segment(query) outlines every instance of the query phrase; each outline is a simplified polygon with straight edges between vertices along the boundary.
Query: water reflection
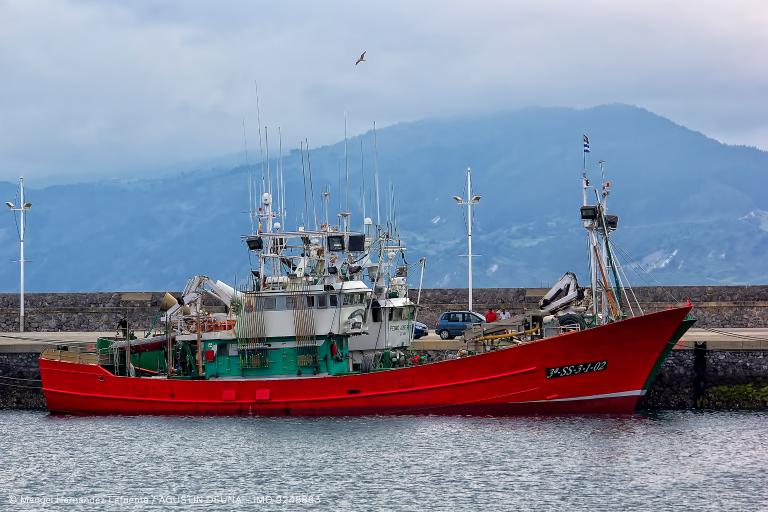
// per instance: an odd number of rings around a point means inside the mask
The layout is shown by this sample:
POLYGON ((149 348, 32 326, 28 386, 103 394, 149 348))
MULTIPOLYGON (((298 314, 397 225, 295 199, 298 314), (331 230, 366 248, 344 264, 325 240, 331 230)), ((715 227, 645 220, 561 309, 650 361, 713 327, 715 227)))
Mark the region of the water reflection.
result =
MULTIPOLYGON (((136 497, 156 500, 131 506, 161 510, 193 504, 168 501, 173 496, 233 498, 228 502, 206 504, 224 510, 250 510, 255 508, 357 510, 365 508, 396 510, 432 509, 474 510, 483 505, 496 509, 619 509, 626 510, 670 509, 757 510, 768 500, 768 452, 765 439, 766 413, 712 413, 666 412, 627 416, 491 417, 238 418, 94 417, 51 416, 39 413, 1 412, 0 417, 0 509, 7 505, 6 496, 136 497), (281 504, 254 501, 267 496, 310 497, 314 502, 281 504)), ((69 510, 94 509, 93 504, 66 504, 69 510)), ((26 508, 58 508, 53 504, 39 503, 26 508)))

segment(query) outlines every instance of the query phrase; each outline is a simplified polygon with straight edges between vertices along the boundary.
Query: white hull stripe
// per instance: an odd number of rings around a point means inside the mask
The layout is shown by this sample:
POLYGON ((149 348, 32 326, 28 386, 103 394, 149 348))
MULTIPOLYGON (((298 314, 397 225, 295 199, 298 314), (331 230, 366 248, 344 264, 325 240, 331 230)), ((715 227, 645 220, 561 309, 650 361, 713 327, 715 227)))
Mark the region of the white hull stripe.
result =
POLYGON ((592 400, 610 398, 615 398, 633 396, 641 396, 646 394, 646 390, 632 390, 630 391, 618 392, 612 393, 592 395, 576 397, 562 398, 558 398, 547 400, 534 400, 530 401, 508 402, 511 403, 535 403, 558 402, 563 402, 587 400, 592 400))

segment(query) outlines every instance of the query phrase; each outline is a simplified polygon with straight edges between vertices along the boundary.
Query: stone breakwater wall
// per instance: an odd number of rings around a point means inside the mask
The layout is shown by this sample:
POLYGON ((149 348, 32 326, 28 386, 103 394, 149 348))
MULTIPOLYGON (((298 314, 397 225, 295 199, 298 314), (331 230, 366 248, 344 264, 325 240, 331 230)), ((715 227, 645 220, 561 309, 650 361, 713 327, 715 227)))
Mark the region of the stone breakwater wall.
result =
POLYGON ((763 410, 768 409, 768 351, 732 350, 673 350, 654 380, 646 396, 642 400, 639 406, 652 409, 740 409, 763 410))
MULTIPOLYGON (((693 286, 637 287, 633 290, 644 312, 658 311, 690 298, 694 304, 693 314, 697 319, 696 327, 763 328, 768 327, 768 285, 755 285, 751 286, 693 286)), ((494 309, 507 308, 512 314, 521 313, 527 309, 536 309, 538 300, 549 290, 542 288, 485 288, 473 290, 473 305, 475 311, 482 313, 489 307, 494 309)), ((426 289, 422 291, 418 319, 432 328, 437 317, 444 311, 454 309, 467 309, 468 289, 426 289)), ((416 301, 416 291, 411 289, 411 299, 416 301)))
POLYGON ((44 397, 40 389, 40 377, 38 363, 39 353, 0 353, 0 410, 9 409, 46 410, 46 406, 44 397))
MULTIPOLYGON (((148 328, 158 314, 158 308, 164 292, 103 292, 99 293, 34 293, 25 295, 26 331, 68 331, 72 332, 107 331, 115 329, 119 320, 126 317, 133 328, 148 328)), ((697 327, 768 327, 768 285, 758 286, 737 286, 641 287, 633 289, 645 311, 655 311, 689 298, 694 302, 697 327)), ((474 310, 484 312, 488 307, 499 308, 505 307, 514 314, 535 308, 538 301, 548 289, 530 288, 482 288, 473 291, 474 310)), ((446 310, 467 308, 467 289, 424 289, 421 295, 421 306, 418 318, 432 328, 438 315, 446 310)), ((14 332, 19 330, 19 294, 0 294, 0 332, 14 332)), ((210 300, 211 310, 222 310, 215 307, 215 302, 210 300)), ((412 299, 416 301, 416 290, 411 290, 412 299)))
MULTIPOLYGON (((768 351, 730 350, 674 350, 657 375, 648 393, 640 403, 640 408, 653 409, 737 409, 760 410, 768 409, 768 351)), ((38 353, 0 353, 0 409, 22 409, 45 410, 45 400, 39 388, 38 353)), ((429 360, 439 360, 447 357, 448 351, 424 352, 429 360)))
MULTIPOLYGON (((32 332, 37 331, 58 332, 101 332, 115 330, 119 321, 125 317, 133 329, 148 328, 158 318, 159 306, 165 292, 88 292, 84 293, 33 293, 25 295, 25 330, 32 332)), ((19 294, 0 294, 0 332, 19 332, 19 294)), ((206 300, 214 311, 224 310, 212 300, 206 300)), ((172 293, 178 298, 181 293, 172 293)))

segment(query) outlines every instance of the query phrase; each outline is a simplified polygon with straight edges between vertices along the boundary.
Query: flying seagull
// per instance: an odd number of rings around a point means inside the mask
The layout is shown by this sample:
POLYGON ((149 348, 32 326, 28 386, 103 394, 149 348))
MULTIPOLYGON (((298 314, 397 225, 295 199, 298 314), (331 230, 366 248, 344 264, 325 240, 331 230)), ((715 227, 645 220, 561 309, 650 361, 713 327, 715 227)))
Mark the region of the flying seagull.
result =
POLYGON ((360 56, 355 63, 355 65, 357 65, 362 62, 365 62, 365 58, 366 52, 365 50, 360 56))

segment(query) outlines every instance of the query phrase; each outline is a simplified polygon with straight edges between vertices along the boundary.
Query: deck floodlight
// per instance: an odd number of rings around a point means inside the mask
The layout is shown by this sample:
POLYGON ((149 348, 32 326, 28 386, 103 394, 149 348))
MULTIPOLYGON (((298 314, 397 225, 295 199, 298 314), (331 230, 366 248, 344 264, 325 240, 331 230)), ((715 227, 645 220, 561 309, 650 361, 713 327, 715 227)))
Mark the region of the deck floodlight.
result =
POLYGON ((459 196, 453 196, 453 199, 458 203, 462 203, 463 201, 463 199, 459 196))
POLYGON ((259 237, 250 237, 246 239, 246 242, 249 250, 254 251, 263 249, 263 240, 259 237))
POLYGON ((472 197, 472 202, 475 203, 479 202, 481 198, 481 196, 480 195, 476 195, 472 197))
POLYGON ((16 206, 11 202, 7 202, 5 203, 8 207, 8 208, 12 209, 16 206))
POLYGON ((32 206, 32 204, 28 202, 26 202, 25 204, 24 202, 23 208, 28 209, 30 209, 32 206))
POLYGON ((598 210, 597 206, 591 205, 581 206, 581 220, 593 220, 597 219, 598 215, 598 210))

